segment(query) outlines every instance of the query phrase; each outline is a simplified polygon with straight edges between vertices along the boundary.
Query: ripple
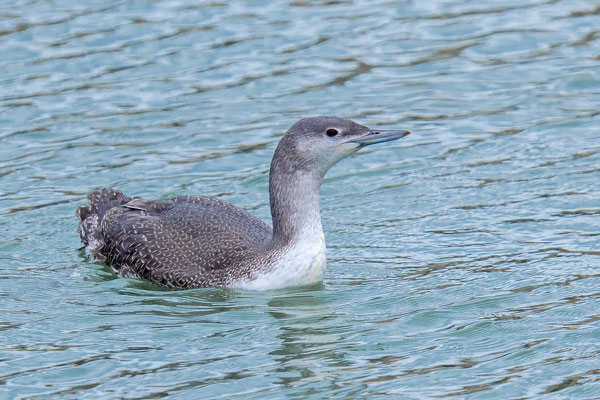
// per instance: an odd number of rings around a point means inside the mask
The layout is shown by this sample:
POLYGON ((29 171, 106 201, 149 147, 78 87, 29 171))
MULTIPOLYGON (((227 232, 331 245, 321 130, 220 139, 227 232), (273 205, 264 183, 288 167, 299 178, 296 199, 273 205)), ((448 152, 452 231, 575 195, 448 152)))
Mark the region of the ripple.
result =
POLYGON ((2 94, 0 98, 0 214, 0 277, 5 282, 0 293, 3 389, 8 398, 97 397, 148 398, 415 397, 541 397, 590 398, 597 393, 598 272, 598 142, 597 5, 553 0, 469 3, 389 1, 303 1, 247 3, 175 0, 148 3, 95 1, 81 5, 61 0, 50 3, 28 0, 0 7, 2 94), (324 181, 321 201, 329 264, 324 285, 264 293, 212 290, 173 291, 140 281, 117 278, 110 269, 85 261, 77 236, 74 209, 91 189, 112 185, 132 194, 155 199, 194 193, 214 195, 241 206, 268 221, 268 163, 279 138, 298 117, 335 113, 372 126, 408 128, 414 132, 407 140, 364 152, 335 166, 324 181))

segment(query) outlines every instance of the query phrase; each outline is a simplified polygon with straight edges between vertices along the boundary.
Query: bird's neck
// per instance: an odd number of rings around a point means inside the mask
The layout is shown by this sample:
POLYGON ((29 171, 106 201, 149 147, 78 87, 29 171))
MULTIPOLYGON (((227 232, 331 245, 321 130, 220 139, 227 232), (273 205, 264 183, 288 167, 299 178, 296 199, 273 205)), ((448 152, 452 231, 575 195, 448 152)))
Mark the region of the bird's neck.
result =
POLYGON ((269 182, 270 202, 273 226, 273 244, 278 247, 283 246, 291 246, 299 242, 324 240, 319 207, 319 191, 323 178, 322 174, 304 170, 288 170, 284 168, 277 168, 277 163, 272 163, 269 182))

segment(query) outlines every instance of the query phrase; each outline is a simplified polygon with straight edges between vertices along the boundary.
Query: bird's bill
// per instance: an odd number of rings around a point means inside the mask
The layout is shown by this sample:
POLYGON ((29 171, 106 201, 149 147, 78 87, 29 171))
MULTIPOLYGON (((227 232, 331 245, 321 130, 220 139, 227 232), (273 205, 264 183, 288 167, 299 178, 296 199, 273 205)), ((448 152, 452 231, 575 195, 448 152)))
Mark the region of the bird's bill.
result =
POLYGON ((380 143, 396 140, 408 135, 412 132, 408 130, 373 130, 366 135, 357 138, 349 141, 346 143, 355 143, 361 146, 365 146, 380 143))

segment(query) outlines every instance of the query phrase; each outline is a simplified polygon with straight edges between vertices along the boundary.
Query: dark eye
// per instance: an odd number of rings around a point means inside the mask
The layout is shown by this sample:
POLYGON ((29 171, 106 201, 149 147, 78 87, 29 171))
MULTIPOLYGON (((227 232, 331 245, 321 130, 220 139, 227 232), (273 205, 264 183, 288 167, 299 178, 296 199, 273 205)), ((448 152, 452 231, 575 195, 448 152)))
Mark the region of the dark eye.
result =
POLYGON ((332 137, 336 136, 339 133, 338 130, 337 130, 333 128, 328 128, 326 132, 327 136, 332 137))

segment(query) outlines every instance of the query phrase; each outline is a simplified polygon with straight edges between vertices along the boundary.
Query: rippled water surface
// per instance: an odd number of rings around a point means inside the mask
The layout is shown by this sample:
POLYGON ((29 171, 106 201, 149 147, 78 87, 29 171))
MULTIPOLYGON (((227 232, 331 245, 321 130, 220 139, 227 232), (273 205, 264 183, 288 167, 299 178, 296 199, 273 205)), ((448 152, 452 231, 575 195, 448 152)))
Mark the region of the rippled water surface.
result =
POLYGON ((588 0, 410 1, 106 1, 2 1, 0 5, 0 399, 191 398, 600 398, 600 3, 588 0), (85 259, 77 236, 74 210, 94 188, 110 186, 151 199, 187 194, 209 194, 234 203, 269 222, 267 167, 280 135, 298 118, 321 114, 341 115, 370 126, 408 128, 415 134, 341 162, 330 171, 321 192, 322 217, 328 245, 328 268, 323 285, 270 292, 240 292, 218 289, 172 291, 136 280, 117 278, 109 269, 85 259))

